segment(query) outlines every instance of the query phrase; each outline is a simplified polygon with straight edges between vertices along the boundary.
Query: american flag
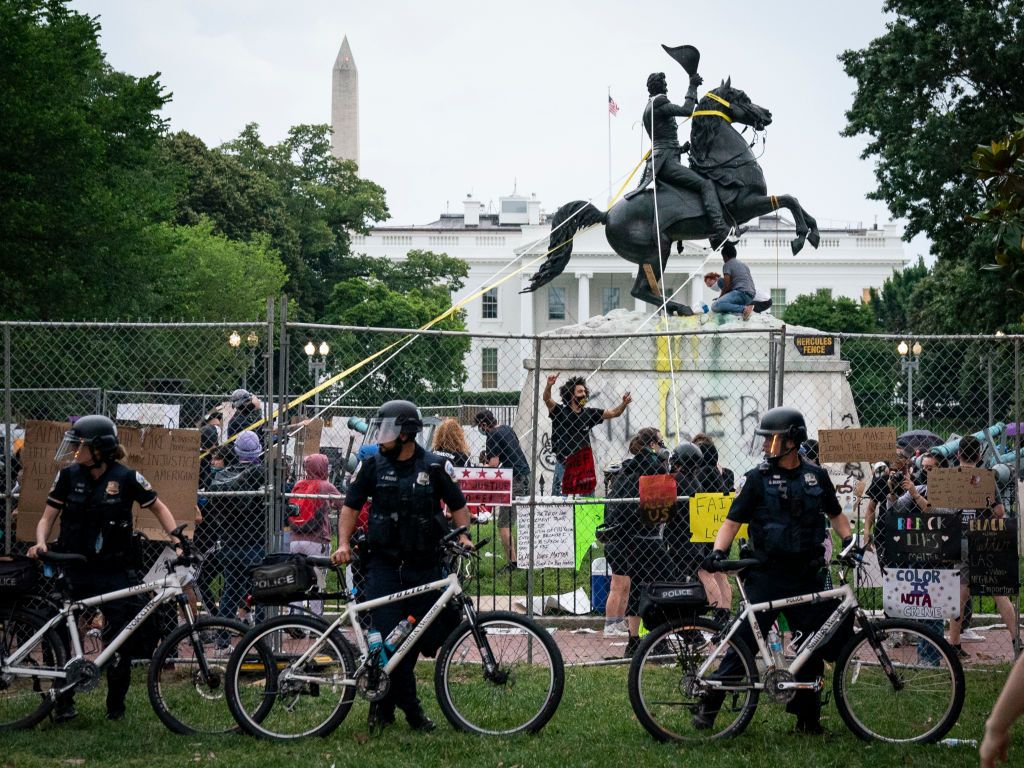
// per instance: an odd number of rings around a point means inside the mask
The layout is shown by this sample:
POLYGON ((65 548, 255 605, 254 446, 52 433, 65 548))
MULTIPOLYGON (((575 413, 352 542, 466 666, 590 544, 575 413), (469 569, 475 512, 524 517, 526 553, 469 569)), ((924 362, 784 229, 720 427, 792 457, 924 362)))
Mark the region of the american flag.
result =
POLYGON ((609 93, 608 98, 608 110, 611 115, 616 116, 619 110, 619 107, 609 93))

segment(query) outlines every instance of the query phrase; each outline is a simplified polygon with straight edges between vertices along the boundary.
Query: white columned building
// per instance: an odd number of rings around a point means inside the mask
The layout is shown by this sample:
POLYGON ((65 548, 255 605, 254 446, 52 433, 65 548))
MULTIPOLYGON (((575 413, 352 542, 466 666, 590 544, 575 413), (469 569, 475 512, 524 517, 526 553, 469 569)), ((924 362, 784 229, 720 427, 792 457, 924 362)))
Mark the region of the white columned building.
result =
MULTIPOLYGON (((870 228, 855 227, 822 229, 820 247, 816 250, 807 245, 794 257, 789 242, 795 235, 793 224, 783 216, 770 215, 750 222, 738 245, 738 256, 750 267, 756 286, 770 292, 776 317, 795 297, 829 287, 834 295, 864 301, 870 288, 880 288, 885 280, 908 263, 900 228, 893 224, 870 228)), ((653 312, 655 307, 633 298, 630 293, 638 268, 617 256, 607 243, 602 226, 582 232, 574 241, 572 257, 562 274, 536 292, 521 294, 539 263, 494 288, 466 308, 467 328, 472 332, 533 335, 622 308, 653 312)), ((412 249, 442 252, 465 261, 470 266, 466 286, 452 298, 458 301, 546 253, 550 226, 537 198, 514 195, 500 198, 495 211, 468 197, 461 213, 442 214, 437 220, 423 225, 375 227, 368 235, 353 237, 353 252, 400 260, 412 249)), ((686 243, 682 255, 673 250, 664 276, 664 290, 682 304, 709 303, 717 293, 704 287, 702 276, 707 271, 722 271, 722 260, 715 254, 707 256, 706 241, 686 243)), ((523 373, 504 359, 493 374, 494 346, 475 339, 467 360, 467 390, 519 390, 523 373)))

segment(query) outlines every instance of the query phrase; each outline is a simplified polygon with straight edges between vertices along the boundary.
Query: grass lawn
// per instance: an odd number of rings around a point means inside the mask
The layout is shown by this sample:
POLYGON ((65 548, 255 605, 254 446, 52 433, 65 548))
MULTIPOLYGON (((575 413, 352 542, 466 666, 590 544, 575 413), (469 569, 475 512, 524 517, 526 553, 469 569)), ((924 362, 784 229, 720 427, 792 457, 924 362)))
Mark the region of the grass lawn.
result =
MULTIPOLYGON (((34 730, 0 736, 0 766, 21 768, 86 765, 189 766, 352 766, 465 765, 470 766, 557 766, 690 766, 732 768, 749 765, 823 768, 830 766, 884 768, 891 766, 977 766, 977 752, 971 748, 934 746, 900 747, 860 742, 845 727, 831 703, 826 707, 824 721, 832 735, 824 738, 790 735, 792 720, 779 705, 763 701, 749 729, 734 741, 690 748, 657 744, 635 720, 627 698, 625 667, 568 668, 564 699, 554 718, 538 736, 486 739, 455 732, 444 719, 433 696, 432 665, 424 661, 419 667, 423 704, 439 728, 431 734, 412 733, 403 722, 370 739, 366 726, 367 703, 358 699, 345 723, 330 737, 285 744, 262 742, 241 735, 195 738, 175 736, 162 726, 150 708, 141 671, 130 692, 128 717, 119 723, 104 720, 104 687, 78 697, 79 719, 56 727, 47 722, 34 730)), ((968 693, 963 715, 950 737, 980 739, 985 718, 1005 678, 1006 669, 968 672, 968 693)), ((1011 764, 1024 762, 1024 728, 1017 729, 1011 752, 1011 764)))

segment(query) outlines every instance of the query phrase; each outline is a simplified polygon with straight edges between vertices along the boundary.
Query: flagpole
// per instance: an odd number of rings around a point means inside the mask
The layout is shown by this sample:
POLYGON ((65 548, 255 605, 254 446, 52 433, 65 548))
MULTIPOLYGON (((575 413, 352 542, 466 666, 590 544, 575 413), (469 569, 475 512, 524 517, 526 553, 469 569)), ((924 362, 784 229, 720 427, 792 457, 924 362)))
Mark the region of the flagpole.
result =
MULTIPOLYGON (((607 111, 608 133, 608 187, 607 189, 608 201, 609 208, 611 204, 612 186, 612 163, 611 140, 611 110, 609 107, 607 111)), ((610 84, 608 87, 608 105, 611 105, 610 84)))

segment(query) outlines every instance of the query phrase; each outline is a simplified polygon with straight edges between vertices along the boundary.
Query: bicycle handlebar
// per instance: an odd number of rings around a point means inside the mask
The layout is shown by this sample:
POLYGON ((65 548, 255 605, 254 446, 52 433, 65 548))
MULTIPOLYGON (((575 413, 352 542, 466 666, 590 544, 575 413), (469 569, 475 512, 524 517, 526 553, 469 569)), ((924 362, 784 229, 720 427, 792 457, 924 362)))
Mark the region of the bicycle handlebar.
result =
POLYGON ((44 562, 48 562, 53 564, 70 563, 83 563, 87 562, 87 558, 83 555, 66 553, 54 552, 48 550, 36 552, 38 559, 44 562))
POLYGON ((744 570, 749 567, 754 567, 763 565, 762 561, 752 558, 745 558, 737 560, 722 560, 717 563, 718 569, 723 572, 730 571, 728 572, 744 570))

